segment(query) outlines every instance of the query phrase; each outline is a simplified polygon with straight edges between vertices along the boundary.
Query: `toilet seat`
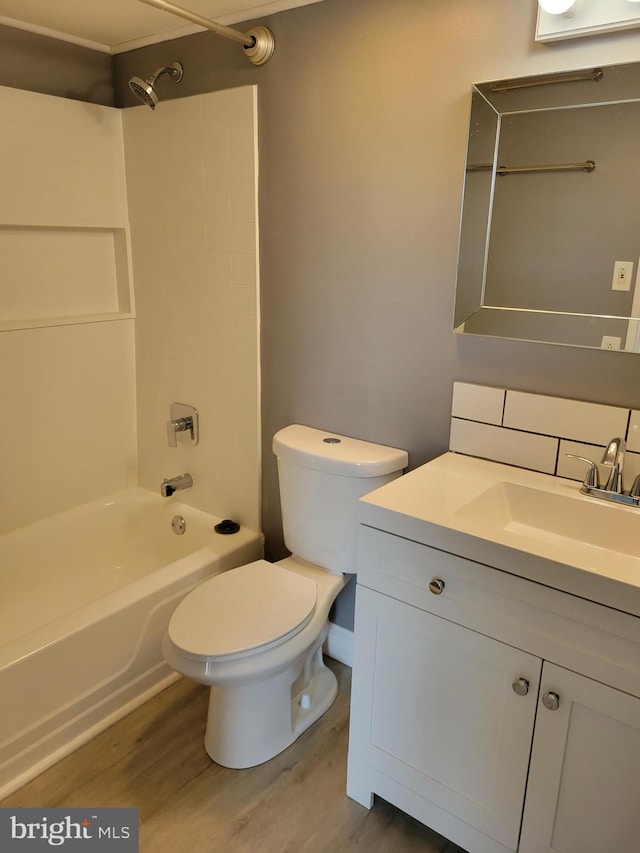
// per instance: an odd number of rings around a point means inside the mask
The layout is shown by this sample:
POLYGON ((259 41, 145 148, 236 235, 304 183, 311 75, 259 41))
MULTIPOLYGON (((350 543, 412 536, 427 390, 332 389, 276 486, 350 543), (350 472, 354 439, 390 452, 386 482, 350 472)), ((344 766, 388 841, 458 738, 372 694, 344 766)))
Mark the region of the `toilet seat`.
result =
POLYGON ((170 621, 168 635, 173 644, 189 657, 213 659, 228 659, 281 644, 301 631, 310 621, 315 611, 317 596, 317 585, 311 579, 262 560, 254 562, 215 576, 192 591, 177 607, 170 621))

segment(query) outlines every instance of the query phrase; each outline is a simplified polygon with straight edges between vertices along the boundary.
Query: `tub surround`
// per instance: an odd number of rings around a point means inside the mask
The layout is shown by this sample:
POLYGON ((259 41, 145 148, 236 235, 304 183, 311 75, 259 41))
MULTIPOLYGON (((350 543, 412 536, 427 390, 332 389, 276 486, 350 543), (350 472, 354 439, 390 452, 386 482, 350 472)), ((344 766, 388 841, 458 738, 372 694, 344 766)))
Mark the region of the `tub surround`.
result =
POLYGON ((122 145, 122 117, 116 109, 0 86, 0 109, 4 127, 0 142, 0 245, 4 262, 3 293, 4 308, 0 322, 0 361, 7 367, 0 377, 0 393, 7 416, 0 424, 4 476, 12 483, 11 499, 4 502, 0 532, 5 532, 136 484, 135 351, 133 310, 128 259, 128 221, 122 145), (20 437, 16 440, 16 417, 20 423, 20 437))
POLYGON ((256 92, 253 86, 165 103, 156 115, 144 107, 126 111, 0 86, 4 132, 0 142, 2 193, 0 200, 0 243, 7 273, 3 291, 6 304, 0 323, 0 360, 11 367, 0 377, 0 391, 7 411, 14 414, 0 425, 1 444, 14 450, 3 458, 5 476, 15 485, 0 522, 2 533, 137 484, 155 490, 164 476, 190 470, 196 482, 185 501, 210 514, 235 518, 248 527, 259 528, 259 466, 256 173, 256 92), (171 401, 185 399, 198 406, 204 422, 200 446, 168 448, 165 429, 171 401), (20 419, 20 442, 15 441, 15 417, 20 419))
POLYGON ((228 516, 254 529, 260 528, 259 375, 258 367, 257 166, 257 89, 253 86, 165 101, 154 112, 142 105, 122 112, 137 314, 136 333, 137 404, 139 484, 155 491, 162 479, 187 470, 193 477, 194 486, 181 496, 185 502, 211 514, 228 516), (201 432, 198 446, 169 447, 165 429, 171 401, 185 401, 198 408, 201 432))
POLYGON ((161 645, 171 614, 184 595, 208 577, 262 556, 262 536, 244 527, 235 535, 217 535, 212 529, 219 520, 173 499, 164 499, 143 489, 132 489, 38 522, 0 537, 0 565, 6 577, 1 584, 12 594, 3 596, 0 644, 0 693, 12 699, 4 705, 0 730, 0 797, 21 785, 160 690, 176 677, 162 660, 161 645), (171 518, 179 513, 186 521, 186 532, 179 536, 172 531, 171 518))

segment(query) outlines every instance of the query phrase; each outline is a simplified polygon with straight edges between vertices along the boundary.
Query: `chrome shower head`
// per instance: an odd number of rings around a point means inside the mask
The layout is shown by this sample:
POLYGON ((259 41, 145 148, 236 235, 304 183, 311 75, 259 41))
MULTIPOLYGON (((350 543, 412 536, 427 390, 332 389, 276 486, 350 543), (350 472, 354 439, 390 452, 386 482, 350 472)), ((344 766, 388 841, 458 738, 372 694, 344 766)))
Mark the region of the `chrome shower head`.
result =
POLYGON ((147 105, 154 111, 158 102, 158 98, 150 81, 144 80, 138 77, 134 77, 129 80, 129 87, 133 94, 143 103, 147 105))
POLYGON ((154 111, 159 101, 155 88, 159 78, 167 73, 175 83, 179 83, 183 76, 183 67, 181 63, 177 61, 168 66, 164 66, 156 70, 149 78, 145 79, 135 76, 129 80, 129 87, 131 91, 142 103, 147 105, 154 111))

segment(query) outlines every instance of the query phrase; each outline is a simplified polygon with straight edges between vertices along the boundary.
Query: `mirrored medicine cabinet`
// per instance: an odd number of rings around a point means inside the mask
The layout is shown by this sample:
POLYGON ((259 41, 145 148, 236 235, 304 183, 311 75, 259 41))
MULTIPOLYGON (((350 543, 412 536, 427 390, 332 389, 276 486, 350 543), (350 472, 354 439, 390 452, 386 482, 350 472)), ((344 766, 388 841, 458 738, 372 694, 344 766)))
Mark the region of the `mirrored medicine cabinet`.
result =
POLYGON ((455 332, 596 348, 640 351, 640 283, 636 286, 640 248, 640 62, 473 85, 460 239, 454 326, 455 332))

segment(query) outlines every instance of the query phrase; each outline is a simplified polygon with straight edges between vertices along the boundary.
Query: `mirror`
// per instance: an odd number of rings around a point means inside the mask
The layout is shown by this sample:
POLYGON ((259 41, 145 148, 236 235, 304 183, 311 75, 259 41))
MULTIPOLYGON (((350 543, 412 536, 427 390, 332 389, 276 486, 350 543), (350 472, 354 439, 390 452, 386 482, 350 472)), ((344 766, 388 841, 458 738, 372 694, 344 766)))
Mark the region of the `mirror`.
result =
POLYGON ((455 332, 588 347, 640 351, 640 279, 638 275, 640 244, 640 198, 638 144, 640 137, 640 62, 631 64, 477 84, 472 87, 471 107, 459 253, 454 328, 455 332))

